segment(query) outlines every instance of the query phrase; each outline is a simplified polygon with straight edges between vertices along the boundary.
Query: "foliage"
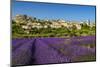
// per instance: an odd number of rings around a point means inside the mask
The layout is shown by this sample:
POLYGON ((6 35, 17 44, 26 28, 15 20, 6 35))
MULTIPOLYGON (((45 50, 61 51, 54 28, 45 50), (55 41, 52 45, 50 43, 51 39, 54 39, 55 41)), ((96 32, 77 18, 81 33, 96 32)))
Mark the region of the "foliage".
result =
POLYGON ((12 20, 12 33, 14 37, 18 37, 16 36, 17 34, 19 38, 20 37, 23 35, 24 36, 29 36, 29 35, 33 37, 69 37, 78 36, 82 36, 95 35, 96 27, 94 24, 92 27, 88 25, 85 23, 79 24, 81 25, 81 29, 77 29, 77 28, 73 23, 71 28, 63 27, 63 26, 60 28, 51 28, 49 25, 53 23, 51 21, 47 21, 39 19, 35 18, 37 17, 32 18, 27 16, 28 15, 24 15, 22 16, 20 17, 22 18, 17 17, 17 22, 16 20, 12 20), (36 27, 26 30, 21 27, 21 25, 25 25, 27 23, 37 23, 41 24, 41 25, 43 28, 37 28, 36 27), (45 24, 46 26, 47 24, 47 28, 44 28, 45 24), (17 23, 18 21, 22 23, 17 23), (30 32, 28 34, 25 32, 30 32))

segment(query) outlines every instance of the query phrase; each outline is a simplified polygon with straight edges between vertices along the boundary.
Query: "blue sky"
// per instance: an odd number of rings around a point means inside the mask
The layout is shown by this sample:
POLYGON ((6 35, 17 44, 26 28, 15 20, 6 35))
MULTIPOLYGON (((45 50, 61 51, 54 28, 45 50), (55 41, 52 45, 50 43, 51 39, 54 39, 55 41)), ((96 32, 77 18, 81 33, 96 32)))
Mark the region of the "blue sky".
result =
POLYGON ((95 6, 85 6, 75 5, 71 5, 65 4, 67 5, 63 4, 54 4, 44 3, 30 2, 21 2, 19 1, 15 2, 15 0, 12 4, 12 14, 13 18, 16 14, 25 14, 29 16, 36 17, 40 19, 59 19, 70 20, 83 21, 89 19, 92 21, 95 21, 95 6))

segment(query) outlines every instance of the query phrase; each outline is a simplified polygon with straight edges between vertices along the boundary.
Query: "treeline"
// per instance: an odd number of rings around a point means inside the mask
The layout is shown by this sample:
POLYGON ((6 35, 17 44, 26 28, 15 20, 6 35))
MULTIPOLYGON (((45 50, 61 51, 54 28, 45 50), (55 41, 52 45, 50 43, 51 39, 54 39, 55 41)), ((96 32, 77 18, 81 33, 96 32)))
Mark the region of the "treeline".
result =
POLYGON ((33 29, 27 31, 31 32, 29 34, 25 33, 25 30, 24 29, 19 26, 21 25, 13 24, 12 25, 12 34, 14 38, 21 37, 69 37, 78 36, 82 36, 95 35, 96 26, 95 28, 95 26, 91 27, 85 24, 81 24, 81 29, 80 30, 76 30, 78 29, 74 26, 70 29, 64 27, 60 28, 49 28, 51 27, 46 28, 42 28, 38 29, 39 28, 31 28, 33 29))
POLYGON ((95 35, 95 33, 96 27, 94 23, 92 26, 87 24, 88 23, 80 23, 81 29, 77 29, 77 28, 74 24, 70 24, 73 26, 70 28, 68 28, 63 26, 59 28, 51 28, 49 25, 51 24, 52 26, 52 21, 55 21, 56 22, 60 20, 50 20, 48 21, 35 18, 37 17, 31 18, 33 17, 29 17, 26 15, 18 15, 14 18, 16 19, 12 19, 12 34, 13 38, 26 37, 69 37, 78 36, 82 36, 95 35), (31 29, 26 29, 22 28, 22 25, 28 26, 26 25, 29 23, 40 23, 42 27, 43 26, 47 25, 49 27, 45 28, 38 28, 36 27, 32 28, 29 24, 28 27, 31 29))

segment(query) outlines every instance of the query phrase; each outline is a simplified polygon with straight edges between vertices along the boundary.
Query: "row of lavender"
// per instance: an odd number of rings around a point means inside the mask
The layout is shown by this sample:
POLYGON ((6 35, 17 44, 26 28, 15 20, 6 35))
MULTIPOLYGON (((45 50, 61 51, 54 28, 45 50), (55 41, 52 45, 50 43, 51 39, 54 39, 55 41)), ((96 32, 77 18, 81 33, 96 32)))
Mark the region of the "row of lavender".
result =
POLYGON ((24 65, 39 64, 44 64, 59 63, 66 63, 64 62, 69 63, 75 62, 88 61, 95 61, 96 59, 96 41, 95 36, 87 36, 85 37, 80 37, 64 38, 35 38, 25 39, 27 38, 19 39, 12 39, 12 64, 15 65, 24 65))

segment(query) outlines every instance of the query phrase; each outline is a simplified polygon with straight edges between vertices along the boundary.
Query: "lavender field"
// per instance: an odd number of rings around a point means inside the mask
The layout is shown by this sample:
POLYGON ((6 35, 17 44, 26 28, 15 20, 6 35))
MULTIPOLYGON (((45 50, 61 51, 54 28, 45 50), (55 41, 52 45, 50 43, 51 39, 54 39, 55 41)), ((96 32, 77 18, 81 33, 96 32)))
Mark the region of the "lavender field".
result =
POLYGON ((83 62, 91 61, 95 61, 96 59, 96 37, 94 36, 82 36, 80 37, 63 38, 56 38, 52 37, 46 38, 13 38, 12 41, 12 65, 32 65, 47 64, 63 63, 83 62))

